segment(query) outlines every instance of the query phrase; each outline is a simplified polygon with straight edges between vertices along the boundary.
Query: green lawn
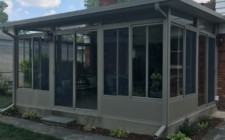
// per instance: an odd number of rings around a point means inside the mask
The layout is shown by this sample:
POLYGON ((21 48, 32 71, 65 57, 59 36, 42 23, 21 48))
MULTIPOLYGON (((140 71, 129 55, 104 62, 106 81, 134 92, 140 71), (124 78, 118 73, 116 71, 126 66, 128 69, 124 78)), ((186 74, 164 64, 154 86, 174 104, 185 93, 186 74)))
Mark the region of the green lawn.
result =
POLYGON ((15 126, 8 125, 1 123, 0 124, 0 140, 61 140, 53 137, 52 137, 36 133, 33 133, 33 132, 18 128, 14 127, 15 126))
POLYGON ((0 95, 0 108, 5 108, 12 104, 12 97, 10 96, 4 96, 0 95))

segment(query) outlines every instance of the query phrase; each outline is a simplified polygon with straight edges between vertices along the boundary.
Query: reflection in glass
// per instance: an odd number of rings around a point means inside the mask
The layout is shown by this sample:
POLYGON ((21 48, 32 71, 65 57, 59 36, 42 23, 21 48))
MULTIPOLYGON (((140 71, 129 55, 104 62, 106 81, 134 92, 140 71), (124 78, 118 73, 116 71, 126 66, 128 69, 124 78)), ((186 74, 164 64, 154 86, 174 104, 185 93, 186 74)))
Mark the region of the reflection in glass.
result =
POLYGON ((191 94, 196 93, 196 84, 195 80, 196 76, 196 33, 188 30, 186 32, 186 88, 185 90, 186 94, 191 94))
POLYGON ((153 26, 149 26, 137 27, 133 28, 133 55, 132 53, 133 61, 133 96, 146 97, 157 98, 161 98, 162 96, 162 63, 163 35, 163 29, 162 25, 151 25, 153 26), (147 54, 148 58, 145 58, 147 54), (146 92, 147 90, 147 94, 146 96, 146 92))
POLYGON ((200 35, 199 38, 199 45, 198 60, 199 58, 198 67, 198 105, 200 106, 204 104, 205 104, 206 90, 206 57, 207 37, 203 35, 200 35))
POLYGON ((48 40, 47 40, 40 38, 34 38, 33 47, 34 53, 33 51, 34 58, 33 63, 34 61, 33 68, 33 87, 34 89, 47 90, 49 89, 49 44, 48 40))
POLYGON ((133 50, 132 54, 133 60, 133 96, 138 96, 145 97, 146 95, 146 89, 145 91, 146 83, 146 27, 136 27, 134 28, 133 29, 133 50))
POLYGON ((73 59, 69 59, 70 54, 69 53, 68 51, 65 51, 65 46, 71 50, 73 50, 73 35, 58 35, 60 36, 56 36, 56 47, 55 74, 55 105, 62 106, 72 107, 73 95, 73 59))
POLYGON ((153 26, 149 26, 148 29, 148 69, 149 76, 148 79, 149 89, 148 93, 148 97, 155 98, 162 98, 162 65, 163 59, 162 61, 163 51, 163 29, 162 25, 155 25, 153 26))
POLYGON ((31 44, 31 40, 27 40, 29 39, 25 40, 19 40, 19 70, 18 75, 19 73, 18 80, 18 84, 19 88, 32 88, 32 60, 31 53, 32 55, 31 51, 32 53, 31 44))
POLYGON ((77 108, 92 109, 97 109, 97 32, 91 32, 87 33, 80 33, 76 34, 76 106, 77 108))
POLYGON ((124 96, 128 95, 128 28, 120 28, 122 29, 105 30, 104 33, 104 90, 106 95, 120 95, 124 96))
POLYGON ((213 38, 209 38, 209 44, 208 49, 209 47, 208 56, 208 103, 212 102, 214 101, 215 93, 215 68, 216 70, 215 65, 215 52, 216 54, 215 46, 216 48, 215 43, 215 39, 213 38))
POLYGON ((175 97, 183 94, 183 58, 183 29, 176 26, 172 25, 171 30, 171 64, 170 77, 170 97, 175 97))

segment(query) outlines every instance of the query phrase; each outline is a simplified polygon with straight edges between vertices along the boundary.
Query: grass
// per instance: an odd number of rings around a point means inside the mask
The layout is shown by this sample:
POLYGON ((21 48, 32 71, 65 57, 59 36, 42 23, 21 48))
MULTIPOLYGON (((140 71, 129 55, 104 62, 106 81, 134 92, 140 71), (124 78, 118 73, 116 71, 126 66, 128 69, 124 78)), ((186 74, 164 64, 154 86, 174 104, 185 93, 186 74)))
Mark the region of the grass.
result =
POLYGON ((61 140, 50 136, 45 135, 36 133, 33 133, 33 132, 18 128, 14 127, 14 126, 1 123, 0 124, 0 139, 3 140, 61 140))
POLYGON ((5 108, 12 104, 12 96, 6 96, 0 95, 0 108, 5 108))

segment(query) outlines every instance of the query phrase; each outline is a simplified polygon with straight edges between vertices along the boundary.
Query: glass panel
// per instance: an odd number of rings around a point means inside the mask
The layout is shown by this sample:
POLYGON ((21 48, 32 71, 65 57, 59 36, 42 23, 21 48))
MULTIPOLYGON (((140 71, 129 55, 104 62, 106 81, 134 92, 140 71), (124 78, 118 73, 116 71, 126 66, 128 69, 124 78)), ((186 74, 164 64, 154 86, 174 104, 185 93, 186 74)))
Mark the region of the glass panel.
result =
POLYGON ((215 65, 215 39, 213 38, 209 38, 209 44, 208 48, 209 46, 208 61, 208 103, 212 102, 214 101, 215 93, 215 72, 216 74, 215 69, 216 68, 215 65))
POLYGON ((34 53, 33 51, 34 56, 33 73, 34 74, 33 78, 34 78, 33 82, 33 87, 34 89, 47 90, 49 89, 49 42, 46 40, 39 38, 34 38, 34 42, 33 48, 34 46, 34 53))
POLYGON ((186 87, 185 91, 186 89, 186 94, 189 94, 196 93, 196 81, 195 83, 196 79, 195 80, 196 76, 196 33, 188 30, 186 32, 186 87))
POLYGON ((149 92, 148 96, 154 98, 162 98, 162 65, 163 59, 162 61, 163 51, 163 29, 162 25, 156 25, 154 26, 149 26, 148 29, 148 46, 149 50, 148 53, 149 66, 148 70, 149 76, 148 81, 149 79, 149 92))
POLYGON ((133 50, 132 54, 133 60, 133 96, 138 96, 145 97, 146 95, 145 89, 146 85, 146 27, 137 27, 133 28, 133 50))
POLYGON ((171 28, 171 62, 170 79, 170 97, 175 97, 183 94, 183 58, 183 29, 173 25, 171 28))
POLYGON ((19 73, 18 82, 19 88, 31 88, 32 86, 31 81, 32 83, 32 66, 31 49, 31 40, 19 40, 19 73))
POLYGON ((205 104, 205 100, 206 86, 206 53, 207 41, 207 37, 203 35, 200 35, 199 38, 199 50, 198 55, 199 59, 198 66, 198 105, 200 106, 204 104, 205 104))
POLYGON ((128 30, 127 28, 123 28, 118 30, 119 35, 118 38, 119 41, 117 42, 119 43, 118 50, 118 95, 128 95, 128 47, 129 43, 128 38, 128 30))
POLYGON ((199 23, 199 29, 202 30, 212 33, 214 32, 214 24, 204 20, 202 20, 200 18, 199 23))
POLYGON ((78 108, 93 109, 97 109, 97 32, 88 32, 90 33, 80 34, 82 33, 76 34, 76 85, 76 107, 78 108), (82 41, 79 40, 79 38, 82 38, 82 41))
POLYGON ((67 51, 63 51, 63 47, 66 46, 73 48, 73 35, 59 35, 61 36, 56 36, 56 53, 55 72, 55 105, 62 106, 72 107, 73 95, 73 61, 65 60, 68 56, 69 55, 67 51))
POLYGON ((104 93, 107 95, 116 95, 117 93, 117 30, 107 30, 105 31, 104 32, 104 93))
POLYGON ((108 30, 104 31, 104 75, 105 81, 104 86, 105 94, 108 95, 128 95, 128 28, 124 28, 122 29, 118 29, 108 30))

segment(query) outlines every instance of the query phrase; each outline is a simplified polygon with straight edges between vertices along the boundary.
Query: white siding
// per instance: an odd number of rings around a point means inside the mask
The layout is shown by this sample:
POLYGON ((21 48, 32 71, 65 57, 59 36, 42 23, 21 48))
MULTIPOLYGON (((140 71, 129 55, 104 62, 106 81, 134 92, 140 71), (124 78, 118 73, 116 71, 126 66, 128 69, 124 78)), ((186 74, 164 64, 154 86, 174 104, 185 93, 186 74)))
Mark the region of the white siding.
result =
POLYGON ((216 0, 216 10, 217 12, 222 14, 225 15, 225 0, 216 0))

